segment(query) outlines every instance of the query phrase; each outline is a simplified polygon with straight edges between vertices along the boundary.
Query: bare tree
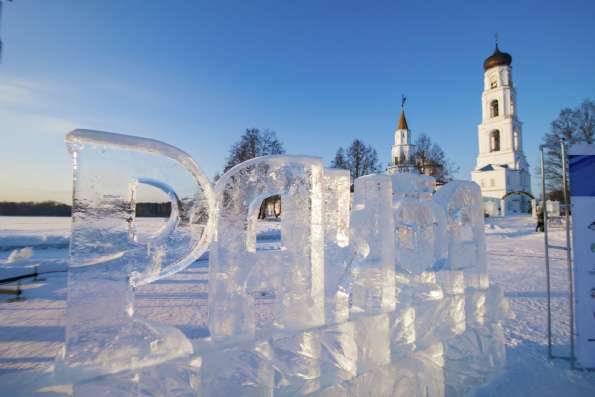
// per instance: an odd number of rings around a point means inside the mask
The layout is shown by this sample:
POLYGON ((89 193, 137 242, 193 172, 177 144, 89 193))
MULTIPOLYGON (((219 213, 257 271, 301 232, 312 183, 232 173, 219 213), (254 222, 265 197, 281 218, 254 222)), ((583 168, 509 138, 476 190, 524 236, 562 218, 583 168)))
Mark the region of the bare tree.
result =
MULTIPOLYGON (((251 128, 246 130, 238 142, 234 143, 230 149, 228 157, 224 168, 224 172, 245 161, 253 158, 267 155, 284 154, 285 150, 282 143, 278 140, 274 131, 265 130, 261 132, 258 128, 251 128)), ((281 215, 281 199, 280 195, 274 195, 264 199, 259 210, 259 219, 265 219, 268 213, 267 209, 271 208, 275 219, 281 215)), ((219 174, 216 174, 215 180, 219 179, 219 174)))
POLYGON ((349 170, 352 178, 353 179, 366 175, 381 172, 381 165, 378 160, 378 156, 376 150, 359 139, 355 139, 346 151, 341 146, 338 150, 333 161, 331 163, 331 167, 345 169, 349 170))
POLYGON ((238 142, 234 143, 230 149, 229 154, 224 169, 224 173, 241 162, 257 157, 268 155, 279 154, 285 153, 282 143, 278 140, 274 131, 265 130, 261 132, 258 128, 251 128, 246 130, 238 142))
MULTIPOLYGON (((562 201, 562 160, 561 155, 560 140, 564 140, 568 148, 578 143, 585 143, 592 144, 595 140, 595 102, 592 100, 585 100, 578 108, 565 108, 561 110, 559 116, 552 122, 550 131, 545 134, 542 141, 545 146, 544 153, 544 171, 546 183, 546 188, 549 193, 549 198, 562 201)), ((537 174, 540 175, 540 169, 537 167, 537 174)))
POLYGON ((345 156, 345 152, 343 148, 341 146, 335 155, 335 157, 331 163, 331 167, 334 168, 345 169, 349 169, 349 167, 345 156))
POLYGON ((412 159, 418 170, 421 173, 435 177, 439 183, 445 183, 452 180, 454 173, 458 172, 458 167, 448 159, 444 151, 437 143, 433 143, 430 137, 426 134, 423 133, 418 135, 416 139, 414 152, 412 154, 412 159))

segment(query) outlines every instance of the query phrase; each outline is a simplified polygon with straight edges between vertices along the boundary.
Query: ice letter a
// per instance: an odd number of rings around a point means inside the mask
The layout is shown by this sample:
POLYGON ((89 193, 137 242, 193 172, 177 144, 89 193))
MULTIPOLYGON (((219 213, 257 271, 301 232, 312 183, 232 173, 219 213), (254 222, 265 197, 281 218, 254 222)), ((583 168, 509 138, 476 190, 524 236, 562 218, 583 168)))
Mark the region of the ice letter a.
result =
POLYGON ((229 170, 218 182, 215 189, 218 213, 215 236, 210 250, 209 277, 209 328, 213 338, 253 336, 256 328, 254 310, 255 301, 259 299, 273 299, 272 322, 262 328, 297 330, 324 324, 324 249, 323 210, 323 165, 321 159, 295 156, 265 156, 244 162, 229 170), (258 247, 257 234, 264 225, 259 216, 262 203, 271 196, 280 196, 282 212, 280 222, 280 241, 277 247, 258 247))

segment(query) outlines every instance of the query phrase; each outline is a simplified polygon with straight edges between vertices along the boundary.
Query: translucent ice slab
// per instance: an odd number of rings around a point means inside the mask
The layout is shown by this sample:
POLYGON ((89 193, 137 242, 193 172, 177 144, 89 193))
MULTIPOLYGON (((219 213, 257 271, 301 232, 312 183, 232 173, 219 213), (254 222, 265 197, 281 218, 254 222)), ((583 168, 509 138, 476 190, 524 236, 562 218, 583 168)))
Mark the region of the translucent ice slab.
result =
POLYGON ((355 179, 355 190, 350 228, 351 238, 355 253, 353 264, 354 279, 352 297, 352 312, 392 311, 395 305, 394 252, 395 248, 392 236, 394 228, 393 217, 386 214, 392 214, 391 180, 389 176, 383 175, 369 175, 355 179))
POLYGON ((325 284, 326 306, 326 323, 339 323, 347 320, 349 316, 349 295, 351 291, 351 277, 349 265, 353 257, 353 251, 349 246, 350 194, 350 175, 348 170, 324 169, 324 198, 325 208, 324 212, 325 228, 325 284))
POLYGON ((275 296, 273 322, 268 327, 272 329, 299 330, 324 324, 324 221, 323 168, 321 159, 295 156, 264 156, 241 163, 224 174, 216 185, 216 198, 218 211, 216 231, 209 258, 209 327, 212 337, 221 338, 255 335, 254 310, 254 296, 265 290, 275 296), (279 250, 256 251, 256 225, 262 201, 274 195, 280 195, 283 211, 281 218, 281 246, 279 250))
POLYGON ((80 377, 94 376, 152 365, 192 353, 192 347, 180 331, 171 327, 152 324, 134 316, 134 288, 182 270, 200 257, 210 242, 215 211, 211 185, 195 162, 185 152, 164 143, 148 139, 97 131, 77 130, 66 135, 66 142, 73 159, 74 181, 72 220, 71 254, 66 311, 66 342, 64 366, 80 377), (138 234, 136 226, 136 192, 142 184, 154 190, 150 200, 163 200, 170 210, 169 217, 149 235, 138 234))
POLYGON ((481 202, 481 193, 478 185, 472 182, 460 181, 454 181, 448 183, 438 190, 434 197, 434 201, 445 209, 447 215, 448 233, 448 255, 447 270, 464 270, 466 282, 472 280, 471 274, 487 274, 487 265, 485 253, 484 220, 481 202))

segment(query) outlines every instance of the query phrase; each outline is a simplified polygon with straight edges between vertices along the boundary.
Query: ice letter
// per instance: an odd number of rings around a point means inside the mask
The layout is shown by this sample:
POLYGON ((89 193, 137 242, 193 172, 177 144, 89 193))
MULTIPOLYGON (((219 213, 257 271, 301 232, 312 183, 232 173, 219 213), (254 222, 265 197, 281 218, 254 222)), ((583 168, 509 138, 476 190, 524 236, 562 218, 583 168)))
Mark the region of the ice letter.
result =
POLYGON ((353 268, 354 280, 352 294, 352 312, 379 312, 395 310, 394 247, 393 233, 392 196, 391 177, 384 175, 369 175, 355 179, 355 190, 350 230, 353 244, 356 255, 353 261, 353 268))
POLYGON ((192 346, 179 330, 168 327, 156 327, 134 316, 133 303, 133 288, 182 270, 200 257, 209 244, 214 216, 214 198, 209 181, 197 165, 187 154, 172 146, 154 140, 98 131, 76 130, 66 135, 66 143, 72 155, 74 170, 74 188, 72 216, 71 259, 68 280, 65 363, 67 367, 96 375, 141 367, 149 363, 154 364, 192 352, 192 346), (135 193, 141 184, 152 187, 155 200, 166 200, 171 211, 167 221, 151 223, 154 232, 144 235, 137 230, 135 193))
POLYGON ((324 241, 323 218, 323 167, 321 159, 295 156, 266 156, 244 162, 229 170, 218 182, 215 189, 218 212, 216 230, 210 253, 209 280, 209 327, 212 337, 217 338, 255 335, 254 306, 255 297, 272 296, 275 300, 272 329, 299 330, 324 324, 324 241), (280 248, 275 250, 258 250, 256 243, 259 210, 265 198, 280 195, 282 208, 280 248))
POLYGON ((324 173, 325 225, 325 283, 326 305, 326 323, 339 323, 347 320, 349 315, 348 298, 350 291, 350 278, 347 273, 347 265, 351 258, 352 251, 349 246, 350 190, 350 175, 348 170, 325 169, 324 173))

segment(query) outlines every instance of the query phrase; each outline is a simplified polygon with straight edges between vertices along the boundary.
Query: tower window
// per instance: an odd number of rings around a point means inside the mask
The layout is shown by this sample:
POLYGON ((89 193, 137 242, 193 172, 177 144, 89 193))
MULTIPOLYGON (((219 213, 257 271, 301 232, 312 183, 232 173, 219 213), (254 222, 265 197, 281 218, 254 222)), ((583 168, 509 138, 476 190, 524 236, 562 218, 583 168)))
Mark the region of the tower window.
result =
POLYGON ((500 134, 499 130, 494 130, 490 132, 490 137, 489 135, 490 141, 490 152, 500 151, 500 134))
POLYGON ((497 117, 499 114, 499 108, 497 99, 490 102, 490 114, 492 118, 495 117, 497 117))
POLYGON ((518 151, 520 147, 520 140, 519 133, 518 129, 515 128, 513 132, 513 146, 515 151, 518 151))
POLYGON ((491 81, 490 84, 490 88, 492 89, 497 88, 497 82, 494 80, 495 81, 491 81))

